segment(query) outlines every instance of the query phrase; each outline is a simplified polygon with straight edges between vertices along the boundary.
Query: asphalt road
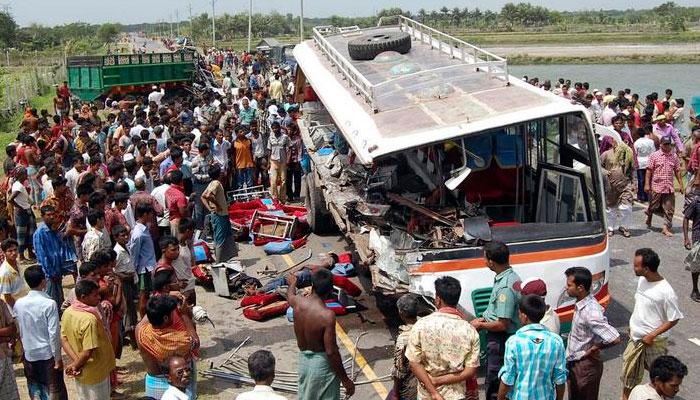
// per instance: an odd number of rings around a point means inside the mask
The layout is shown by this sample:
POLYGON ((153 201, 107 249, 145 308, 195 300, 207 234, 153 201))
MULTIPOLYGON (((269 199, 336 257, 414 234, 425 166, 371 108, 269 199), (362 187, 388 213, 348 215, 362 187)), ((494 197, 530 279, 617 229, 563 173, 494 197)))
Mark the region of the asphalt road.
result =
MULTIPOLYGON (((700 316, 700 304, 689 300, 690 286, 689 274, 684 270, 683 262, 686 252, 683 248, 680 229, 681 219, 676 220, 675 236, 667 239, 659 231, 660 220, 655 220, 656 228, 649 232, 645 227, 642 206, 637 206, 634 212, 634 223, 631 230, 633 236, 627 239, 617 234, 611 240, 611 265, 610 288, 613 299, 607 314, 610 321, 623 334, 623 344, 604 351, 605 368, 600 399, 619 399, 621 392, 619 373, 621 369, 621 357, 628 334, 628 323, 634 304, 634 295, 637 280, 632 270, 632 260, 635 249, 642 247, 653 247, 660 255, 662 262, 661 273, 676 289, 685 318, 670 332, 670 353, 678 357, 688 365, 690 373, 683 383, 679 398, 687 400, 697 398, 691 394, 700 392, 700 377, 697 372, 700 362, 694 359, 700 352, 700 325, 696 322, 700 316)), ((200 371, 211 362, 218 364, 227 357, 229 352, 250 335, 250 341, 238 352, 245 357, 261 347, 273 351, 278 361, 278 369, 296 370, 297 349, 291 324, 281 317, 264 322, 253 322, 243 318, 241 310, 235 310, 238 302, 199 292, 199 300, 207 309, 217 328, 201 325, 204 363, 200 363, 200 371)), ((380 377, 390 373, 392 348, 395 331, 394 322, 386 320, 376 307, 373 296, 363 294, 358 301, 368 309, 361 312, 363 319, 356 314, 339 317, 338 322, 348 341, 353 342, 360 333, 368 332, 359 343, 359 353, 369 365, 358 376, 358 380, 365 380, 376 375, 380 377)), ((265 256, 260 248, 243 245, 240 253, 242 262, 250 268, 251 274, 267 265, 275 265, 279 270, 300 259, 311 249, 314 255, 322 252, 347 250, 347 243, 340 236, 311 237, 306 247, 296 250, 287 257, 265 256)), ((228 398, 245 390, 218 379, 200 377, 200 392, 210 398, 228 398)), ((381 399, 391 387, 391 381, 380 384, 359 386, 354 399, 381 399)), ((352 343, 347 348, 340 339, 339 346, 344 359, 351 356, 352 343)), ((362 282, 366 290, 370 283, 362 282)))

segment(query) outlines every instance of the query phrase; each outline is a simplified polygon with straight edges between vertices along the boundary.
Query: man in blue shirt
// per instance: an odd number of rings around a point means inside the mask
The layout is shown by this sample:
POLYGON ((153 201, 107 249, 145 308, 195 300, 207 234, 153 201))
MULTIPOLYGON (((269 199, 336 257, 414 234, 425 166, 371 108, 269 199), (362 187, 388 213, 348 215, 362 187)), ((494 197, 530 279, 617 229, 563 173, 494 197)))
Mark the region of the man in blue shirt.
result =
POLYGON ((543 325, 539 323, 545 313, 547 306, 541 297, 534 295, 527 295, 522 298, 519 305, 519 317, 522 327, 506 341, 504 363, 503 367, 499 371, 500 385, 498 392, 498 400, 559 400, 563 399, 567 375, 564 344, 560 336, 551 332, 543 325))
POLYGON ((135 215, 136 223, 132 231, 130 239, 127 245, 134 267, 139 277, 139 312, 142 319, 145 314, 146 303, 152 290, 151 272, 154 270, 157 263, 153 241, 146 223, 152 220, 154 211, 151 205, 147 203, 139 203, 135 209, 135 215))
POLYGON ((75 252, 69 242, 70 238, 66 238, 60 230, 62 221, 60 217, 53 206, 45 205, 40 208, 43 222, 39 226, 33 236, 33 242, 38 263, 41 267, 46 277, 46 286, 44 290, 58 305, 62 304, 64 299, 63 295, 62 278, 64 270, 75 270, 75 266, 77 262, 77 257, 75 252))

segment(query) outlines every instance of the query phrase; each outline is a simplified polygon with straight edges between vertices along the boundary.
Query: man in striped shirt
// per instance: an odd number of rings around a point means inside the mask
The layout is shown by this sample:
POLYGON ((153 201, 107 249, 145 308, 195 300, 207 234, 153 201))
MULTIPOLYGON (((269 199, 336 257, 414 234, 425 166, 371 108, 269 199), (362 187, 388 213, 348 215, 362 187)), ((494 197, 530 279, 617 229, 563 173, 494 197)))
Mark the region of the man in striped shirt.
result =
POLYGON ((560 336, 551 332, 543 325, 539 323, 545 313, 547 306, 541 297, 534 295, 526 295, 521 300, 519 306, 519 317, 522 327, 506 341, 504 363, 499 372, 500 386, 498 393, 498 400, 555 400, 562 400, 564 392, 567 375, 564 344, 560 336))
POLYGON ((592 282, 592 273, 584 267, 573 267, 566 270, 567 283, 566 290, 568 295, 576 299, 571 329, 568 339, 566 353, 567 367, 569 371, 569 386, 568 391, 570 400, 597 400, 600 382, 603 371, 603 364, 599 356, 600 350, 620 343, 620 336, 618 331, 608 323, 602 307, 590 293, 592 282))

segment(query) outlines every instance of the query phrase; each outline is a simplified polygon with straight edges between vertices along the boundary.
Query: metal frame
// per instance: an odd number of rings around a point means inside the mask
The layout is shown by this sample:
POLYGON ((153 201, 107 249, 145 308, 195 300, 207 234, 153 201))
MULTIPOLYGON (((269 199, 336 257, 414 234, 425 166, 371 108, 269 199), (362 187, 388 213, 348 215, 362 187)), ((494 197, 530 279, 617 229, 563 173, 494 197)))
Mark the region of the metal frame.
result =
MULTIPOLYGON (((509 84, 508 64, 506 59, 404 16, 399 15, 388 17, 388 19, 398 19, 398 28, 402 31, 410 34, 413 39, 427 45, 463 62, 463 63, 474 67, 476 71, 485 71, 488 79, 496 78, 502 80, 505 85, 509 84)), ((361 96, 376 114, 379 110, 375 88, 383 85, 420 74, 430 73, 442 69, 453 68, 456 66, 444 66, 429 70, 419 72, 376 84, 372 84, 363 74, 358 71, 352 63, 329 43, 325 36, 364 31, 357 26, 344 27, 325 26, 313 27, 313 40, 321 51, 343 76, 354 90, 356 94, 361 96)), ((386 17, 381 17, 377 26, 381 26, 386 17)))

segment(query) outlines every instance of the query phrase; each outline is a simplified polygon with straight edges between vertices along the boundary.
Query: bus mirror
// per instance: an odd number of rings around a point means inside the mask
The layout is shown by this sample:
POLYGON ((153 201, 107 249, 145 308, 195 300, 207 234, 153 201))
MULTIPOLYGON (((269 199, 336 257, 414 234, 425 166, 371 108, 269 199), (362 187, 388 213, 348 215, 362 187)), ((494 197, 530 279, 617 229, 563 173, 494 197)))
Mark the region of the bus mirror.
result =
POLYGON ((451 173, 452 177, 445 182, 446 187, 450 190, 454 190, 468 177, 472 170, 466 166, 461 169, 455 170, 451 173))

